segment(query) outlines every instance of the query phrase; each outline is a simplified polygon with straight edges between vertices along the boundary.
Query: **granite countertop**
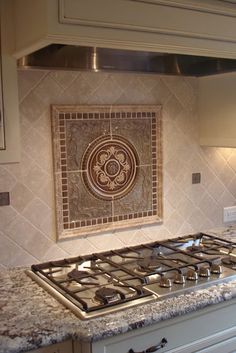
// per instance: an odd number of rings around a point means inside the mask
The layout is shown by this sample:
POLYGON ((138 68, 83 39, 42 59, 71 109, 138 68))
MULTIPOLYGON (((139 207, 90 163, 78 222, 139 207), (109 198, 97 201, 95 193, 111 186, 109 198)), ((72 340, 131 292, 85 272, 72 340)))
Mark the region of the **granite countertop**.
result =
MULTIPOLYGON (((82 321, 52 297, 34 282, 25 274, 24 269, 18 268, 17 269, 3 270, 0 271, 0 353, 18 353, 60 342, 70 338, 86 341, 95 341, 122 333, 127 332, 136 328, 143 327, 171 318, 195 311, 210 305, 222 302, 236 297, 236 280, 231 282, 213 286, 206 289, 201 290, 156 302, 137 307, 86 321, 82 321)), ((231 227, 230 229, 212 230, 211 233, 235 241, 236 239, 236 227, 231 227)))

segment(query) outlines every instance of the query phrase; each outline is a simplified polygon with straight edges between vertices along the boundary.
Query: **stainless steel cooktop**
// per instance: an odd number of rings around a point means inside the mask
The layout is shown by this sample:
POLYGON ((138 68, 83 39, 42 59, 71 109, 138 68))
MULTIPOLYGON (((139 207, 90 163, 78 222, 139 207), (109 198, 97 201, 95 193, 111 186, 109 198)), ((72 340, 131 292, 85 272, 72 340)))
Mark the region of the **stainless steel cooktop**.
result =
POLYGON ((236 243, 201 233, 183 237, 126 248, 118 250, 71 258, 34 265, 27 274, 82 319, 87 319, 130 307, 204 288, 217 283, 233 280, 236 276, 236 243))

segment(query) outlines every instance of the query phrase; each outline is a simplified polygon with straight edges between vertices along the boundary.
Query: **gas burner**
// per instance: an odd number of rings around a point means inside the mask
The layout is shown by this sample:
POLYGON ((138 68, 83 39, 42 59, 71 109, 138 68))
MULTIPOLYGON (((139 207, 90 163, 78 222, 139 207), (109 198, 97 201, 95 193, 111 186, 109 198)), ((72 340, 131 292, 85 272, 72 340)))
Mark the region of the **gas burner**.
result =
POLYGON ((222 260, 222 263, 227 266, 228 266, 233 269, 236 269, 236 258, 234 258, 231 256, 226 256, 228 257, 224 257, 222 260))
POLYGON ((219 255, 220 253, 221 252, 217 249, 213 248, 212 249, 208 246, 204 244, 196 245, 194 244, 186 248, 186 251, 190 253, 192 253, 198 256, 205 257, 207 257, 207 255, 219 255))
POLYGON ((90 273, 86 271, 82 271, 75 269, 74 268, 71 272, 67 273, 67 275, 69 278, 78 282, 81 284, 92 284, 96 285, 97 284, 96 277, 91 274, 90 273), (92 279, 94 280, 96 281, 92 281, 92 279))
POLYGON ((148 257, 141 260, 138 263, 138 270, 142 271, 140 272, 145 272, 156 271, 156 272, 161 270, 162 266, 159 259, 154 257, 148 257))
POLYGON ((68 276, 68 277, 76 280, 80 280, 84 278, 89 276, 89 272, 85 271, 81 271, 74 269, 66 275, 68 276))
POLYGON ((202 245, 196 245, 194 244, 186 248, 187 251, 192 252, 200 252, 204 250, 204 246, 202 245))
POLYGON ((118 301, 121 299, 125 299, 125 295, 121 292, 113 288, 108 287, 102 288, 101 288, 95 291, 95 299, 102 303, 102 304, 106 304, 118 301))

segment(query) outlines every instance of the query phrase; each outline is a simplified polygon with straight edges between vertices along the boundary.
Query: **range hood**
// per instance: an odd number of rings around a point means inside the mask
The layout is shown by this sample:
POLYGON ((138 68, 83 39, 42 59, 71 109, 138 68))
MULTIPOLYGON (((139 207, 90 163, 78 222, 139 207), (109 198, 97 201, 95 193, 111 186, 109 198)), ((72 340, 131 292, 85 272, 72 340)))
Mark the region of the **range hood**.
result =
POLYGON ((18 68, 51 69, 98 71, 151 73, 173 75, 194 76, 198 77, 223 73, 236 71, 236 60, 232 59, 217 58, 211 57, 150 52, 128 50, 101 48, 79 46, 69 45, 53 44, 46 47, 24 57, 18 60, 18 68))

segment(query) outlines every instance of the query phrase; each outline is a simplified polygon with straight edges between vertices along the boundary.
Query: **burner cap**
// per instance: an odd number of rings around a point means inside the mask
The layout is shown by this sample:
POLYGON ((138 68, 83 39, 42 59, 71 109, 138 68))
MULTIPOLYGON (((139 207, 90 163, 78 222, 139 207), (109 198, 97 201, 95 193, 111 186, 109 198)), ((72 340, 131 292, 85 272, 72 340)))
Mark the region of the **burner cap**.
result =
POLYGON ((204 246, 200 245, 196 245, 194 244, 186 248, 187 251, 192 252, 199 252, 204 250, 204 246))
POLYGON ((81 271, 74 269, 66 275, 68 276, 68 277, 73 279, 76 280, 80 280, 86 277, 90 276, 89 272, 85 271, 81 271))
POLYGON ((153 270, 157 271, 161 269, 161 264, 159 259, 155 258, 147 257, 149 258, 144 258, 144 259, 139 261, 138 264, 139 268, 142 270, 149 271, 153 271, 153 270))
POLYGON ((95 298, 101 302, 104 303, 108 303, 114 301, 119 300, 121 296, 119 291, 116 291, 118 290, 111 288, 107 287, 105 288, 101 288, 97 290, 96 290, 95 294, 95 298))

